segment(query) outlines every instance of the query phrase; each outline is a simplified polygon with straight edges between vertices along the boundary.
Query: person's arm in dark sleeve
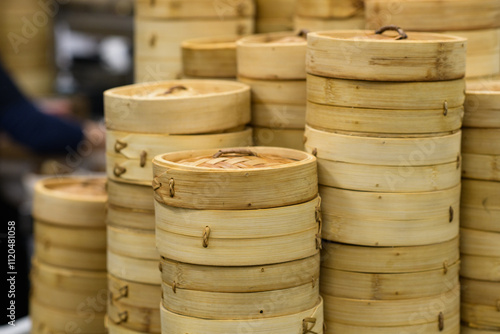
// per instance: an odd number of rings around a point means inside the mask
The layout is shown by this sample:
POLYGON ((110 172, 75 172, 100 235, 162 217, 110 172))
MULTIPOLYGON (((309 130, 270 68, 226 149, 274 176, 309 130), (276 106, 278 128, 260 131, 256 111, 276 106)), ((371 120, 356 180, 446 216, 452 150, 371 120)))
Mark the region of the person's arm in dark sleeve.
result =
POLYGON ((50 115, 45 114, 40 111, 23 95, 12 81, 0 64, 0 130, 6 132, 11 138, 38 153, 66 153, 68 145, 74 150, 83 138, 83 133, 81 127, 76 123, 69 122, 50 115))

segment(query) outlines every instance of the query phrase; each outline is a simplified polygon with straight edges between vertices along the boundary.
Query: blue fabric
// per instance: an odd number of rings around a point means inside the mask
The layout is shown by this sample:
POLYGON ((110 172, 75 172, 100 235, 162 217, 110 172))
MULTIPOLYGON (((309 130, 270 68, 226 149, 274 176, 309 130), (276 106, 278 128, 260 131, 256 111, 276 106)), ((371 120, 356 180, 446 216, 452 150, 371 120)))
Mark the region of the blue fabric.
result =
POLYGON ((79 124, 71 122, 40 112, 20 91, 12 81, 2 66, 0 64, 0 131, 6 132, 11 138, 38 153, 54 153, 63 154, 68 152, 68 147, 75 149, 80 141, 83 139, 83 133, 79 124))

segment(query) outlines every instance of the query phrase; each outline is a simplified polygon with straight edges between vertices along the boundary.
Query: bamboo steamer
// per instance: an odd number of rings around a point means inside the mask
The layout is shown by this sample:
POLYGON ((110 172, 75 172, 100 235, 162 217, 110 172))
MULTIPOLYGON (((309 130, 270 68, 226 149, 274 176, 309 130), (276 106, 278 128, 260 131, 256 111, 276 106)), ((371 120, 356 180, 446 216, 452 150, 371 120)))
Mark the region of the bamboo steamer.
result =
POLYGON ((441 190, 452 188, 459 184, 461 175, 460 166, 457 162, 427 166, 406 166, 402 164, 399 166, 383 166, 354 164, 322 159, 318 159, 318 166, 319 184, 326 186, 351 190, 357 190, 377 192, 425 192, 441 190))
POLYGON ((303 259, 283 263, 260 266, 240 267, 213 267, 202 265, 196 265, 178 262, 163 258, 161 262, 162 283, 175 288, 212 292, 240 292, 249 293, 285 289, 306 284, 316 284, 318 278, 320 259, 319 254, 303 259))
POLYGON ((83 251, 101 251, 104 253, 106 249, 106 228, 88 228, 66 227, 65 226, 48 224, 34 220, 34 236, 36 240, 48 247, 52 246, 64 248, 74 248, 83 251))
POLYGON ((154 1, 146 0, 136 0, 136 16, 141 17, 163 19, 188 19, 211 18, 217 18, 224 20, 229 18, 246 17, 250 17, 254 15, 255 11, 255 6, 252 0, 247 0, 223 1, 215 3, 211 0, 190 0, 186 1, 168 0, 158 0, 154 1))
POLYGON ((180 57, 168 58, 163 57, 161 58, 144 58, 134 57, 134 78, 136 83, 141 83, 177 79, 182 79, 182 61, 180 57))
POLYGON ((154 231, 119 227, 118 226, 108 225, 107 229, 108 241, 108 249, 113 253, 128 257, 139 259, 155 260, 159 258, 159 256, 155 246, 155 235, 154 231))
POLYGON ((150 334, 147 332, 141 332, 129 329, 125 327, 118 325, 114 324, 110 319, 106 317, 105 320, 105 325, 107 330, 109 334, 150 334))
POLYGON ((465 334, 498 334, 498 330, 492 329, 488 329, 474 328, 465 326, 461 326, 461 328, 460 333, 465 334))
POLYGON ((106 124, 108 129, 131 132, 150 133, 186 134, 207 133, 227 130, 248 123, 250 119, 250 87, 240 83, 220 80, 181 80, 124 86, 109 90, 104 93, 106 124), (188 89, 175 89, 176 86, 181 86, 188 89))
POLYGON ((293 30, 293 17, 295 10, 296 0, 256 0, 256 32, 261 33, 281 32, 284 31, 293 30))
POLYGON ((226 133, 199 135, 176 135, 148 134, 124 132, 108 130, 106 135, 107 149, 107 157, 106 161, 108 178, 113 180, 146 184, 151 182, 152 157, 165 152, 199 149, 207 149, 215 147, 224 147, 247 146, 252 144, 252 129, 242 127, 226 133))
POLYGON ((500 281, 500 258, 491 256, 480 256, 464 254, 461 254, 462 263, 461 268, 460 275, 463 277, 474 279, 490 281, 500 281))
POLYGON ((449 35, 412 32, 408 33, 408 39, 395 40, 393 34, 376 34, 372 31, 350 30, 342 31, 318 32, 308 34, 308 48, 306 62, 306 69, 308 73, 321 76, 347 79, 377 81, 437 81, 459 79, 465 76, 465 51, 466 39, 449 35), (410 59, 407 54, 413 55, 410 59), (435 60, 429 63, 429 59, 435 60))
POLYGON ((188 290, 173 287, 162 283, 163 297, 163 306, 168 310, 177 314, 206 319, 229 320, 235 320, 252 318, 266 318, 275 317, 298 313, 310 309, 316 305, 319 297, 319 285, 309 283, 295 287, 284 289, 247 293, 228 293, 188 290))
POLYGON ((239 148, 222 151, 208 150, 175 152, 155 157, 153 186, 156 201, 172 206, 197 209, 232 210, 257 209, 277 207, 301 203, 311 200, 317 196, 317 184, 316 159, 312 155, 294 150, 279 148, 253 147, 250 152, 258 156, 252 157, 247 150, 239 148), (272 189, 267 187, 271 179, 273 185, 272 189), (214 154, 221 154, 220 158, 213 158, 214 154), (218 168, 225 165, 225 169, 218 168))
POLYGON ((158 307, 150 308, 140 307, 125 304, 120 301, 109 301, 107 309, 107 318, 109 322, 135 331, 151 333, 161 333, 160 315, 160 311, 158 307))
MULTIPOLYGON (((500 282, 491 282, 485 281, 473 280, 462 278, 461 280, 462 288, 461 299, 463 303, 471 305, 481 305, 493 307, 497 307, 498 305, 500 293, 500 282)), ((466 319, 463 319, 467 322, 470 322, 466 319)))
POLYGON ((182 42, 181 46, 182 50, 183 70, 184 75, 194 77, 217 78, 235 78, 237 75, 236 52, 236 44, 237 36, 211 37, 190 39, 182 42))
MULTIPOLYGON (((252 124, 261 127, 266 127, 279 130, 291 130, 300 129, 302 134, 305 126, 306 106, 283 105, 263 104, 253 104, 252 109, 252 124)), ((301 150, 303 145, 302 144, 300 148, 301 150)))
POLYGON ((500 181, 500 155, 491 155, 475 154, 465 153, 462 155, 463 161, 462 174, 464 178, 479 179, 493 181, 500 181))
POLYGON ((472 0, 447 0, 405 1, 403 4, 397 0, 365 0, 365 13, 369 27, 377 27, 397 22, 404 25, 405 29, 409 30, 432 31, 444 31, 471 30, 495 28, 500 26, 500 4, 494 0, 487 0, 479 2, 472 0), (456 20, 457 16, 462 19, 456 20))
POLYGON ((303 17, 324 18, 348 18, 359 14, 363 14, 363 1, 357 0, 297 0, 296 14, 303 17))
POLYGON ((453 188, 437 191, 414 193, 390 193, 353 191, 321 186, 323 226, 322 237, 327 240, 350 244, 370 246, 408 246, 427 245, 457 238, 459 230, 460 184, 453 188), (393 210, 396 206, 399 210, 393 210), (358 203, 363 203, 362 207, 358 203))
POLYGON ((462 184, 461 209, 461 226, 470 229, 494 232, 500 232, 500 226, 497 225, 500 218, 500 183, 496 182, 483 181, 463 179, 462 184))
MULTIPOLYGON (((308 74, 307 79, 307 95, 308 101, 322 105, 353 108, 402 110, 440 110, 443 114, 447 113, 450 118, 456 113, 454 109, 463 107, 465 96, 465 79, 458 80, 427 82, 373 82, 361 80, 347 80, 328 78, 308 74)), ((395 117, 391 113, 391 118, 395 117)))
POLYGON ((104 225, 106 212, 105 207, 107 196, 105 189, 106 180, 103 178, 75 178, 64 177, 62 178, 51 178, 42 180, 35 185, 35 192, 33 201, 33 216, 38 220, 48 223, 79 227, 87 227, 102 228, 104 225))
POLYGON ((274 128, 258 127, 254 127, 254 141, 255 145, 261 146, 280 147, 292 149, 297 150, 304 150, 304 131, 301 129, 290 129, 274 128))
POLYGON ((461 132, 443 133, 428 135, 412 135, 392 136, 388 134, 377 134, 342 132, 329 132, 318 130, 306 125, 305 134, 305 148, 307 152, 314 152, 317 158, 348 163, 384 166, 425 166, 449 163, 454 161, 460 164, 460 154, 461 132))
POLYGON ((276 32, 291 31, 294 29, 293 16, 289 18, 257 18, 255 22, 255 33, 271 33, 276 32))
POLYGON ((155 218, 154 211, 137 209, 132 209, 116 206, 109 204, 108 209, 107 221, 109 225, 121 227, 154 231, 155 227, 155 218))
POLYGON ((500 108, 498 107, 500 104, 500 80, 496 79, 496 80, 485 79, 477 82, 469 81, 467 83, 467 88, 465 104, 464 126, 468 127, 489 128, 500 128, 500 108))
POLYGON ((158 285, 138 283, 121 279, 112 275, 108 275, 109 298, 112 303, 119 301, 121 304, 135 306, 143 308, 157 308, 161 298, 161 289, 158 285))
POLYGON ((462 321, 471 325, 489 328, 493 328, 497 329, 497 333, 500 328, 499 311, 497 305, 493 306, 486 305, 470 304, 462 301, 461 308, 461 315, 462 321))
POLYGON ((242 38, 236 42, 237 52, 238 76, 253 79, 282 80, 293 80, 306 79, 305 63, 307 45, 306 38, 301 34, 297 35, 292 32, 277 32, 279 33, 261 34, 249 36, 242 38))
POLYGON ((500 128, 494 128, 496 129, 488 128, 489 129, 481 128, 463 128, 462 152, 465 153, 477 154, 486 155, 500 155, 500 128))
POLYGON ((161 277, 158 271, 158 260, 154 260, 140 259, 124 256, 108 251, 107 257, 108 261, 107 269, 110 274, 121 279, 134 282, 147 284, 151 284, 159 286, 161 283, 161 277))
POLYGON ((461 253, 469 255, 493 257, 496 257, 500 258, 500 233, 496 232, 483 231, 475 230, 471 229, 461 228, 460 232, 461 238, 461 253))
POLYGON ((331 19, 317 18, 305 17, 297 15, 294 18, 294 30, 299 31, 303 29, 306 29, 310 31, 340 30, 353 29, 364 29, 366 23, 365 18, 363 14, 359 14, 352 17, 340 19, 331 19))
POLYGON ((109 206, 113 206, 135 210, 139 210, 154 214, 154 203, 153 192, 150 186, 139 185, 122 182, 116 182, 110 179, 108 182, 109 206))
POLYGON ((323 242, 322 263, 322 267, 340 270, 358 272, 383 274, 381 273, 401 273, 418 272, 443 269, 447 270, 449 266, 457 262, 459 258, 458 238, 456 238, 445 242, 421 246, 397 247, 366 247, 328 242, 323 242))
POLYGON ((323 300, 320 298, 317 304, 310 309, 299 313, 276 317, 264 318, 260 317, 256 317, 240 320, 219 320, 198 318, 185 316, 174 313, 167 310, 162 306, 161 308, 162 334, 206 333, 206 334, 247 332, 259 334, 284 334, 297 333, 311 331, 319 334, 323 334, 323 300))
POLYGON ((400 300, 434 296, 444 293, 450 290, 459 283, 458 279, 459 275, 459 260, 449 266, 448 270, 440 269, 428 271, 412 273, 388 274, 376 274, 352 272, 332 269, 324 267, 321 270, 321 274, 320 287, 322 295, 326 295, 338 297, 365 300, 400 300))
MULTIPOLYGON (((364 300, 352 299, 323 295, 325 302, 325 318, 328 323, 332 322, 358 326, 371 327, 386 327, 407 326, 425 324, 429 323, 430 318, 437 328, 439 322, 458 313, 458 309, 460 305, 460 288, 458 284, 447 292, 433 296, 399 300, 364 300)), ((457 325, 460 323, 457 318, 457 325)))

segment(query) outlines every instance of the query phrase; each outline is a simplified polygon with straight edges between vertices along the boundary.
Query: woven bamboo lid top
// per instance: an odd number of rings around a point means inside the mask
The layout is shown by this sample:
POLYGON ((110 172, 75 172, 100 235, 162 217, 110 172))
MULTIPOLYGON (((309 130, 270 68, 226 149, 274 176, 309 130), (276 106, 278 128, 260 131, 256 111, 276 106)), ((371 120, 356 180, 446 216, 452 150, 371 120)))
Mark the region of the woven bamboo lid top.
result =
POLYGON ((276 167, 291 163, 297 161, 297 160, 271 154, 252 154, 245 152, 240 153, 230 153, 219 156, 215 155, 209 156, 193 157, 188 159, 184 159, 177 162, 179 164, 196 167, 227 169, 252 169, 276 167))
POLYGON ((55 179, 48 179, 41 182, 45 183, 42 185, 48 190, 59 195, 76 195, 84 197, 93 198, 105 197, 107 195, 106 186, 106 178, 85 179, 75 178, 76 179, 66 178, 61 180, 55 179))

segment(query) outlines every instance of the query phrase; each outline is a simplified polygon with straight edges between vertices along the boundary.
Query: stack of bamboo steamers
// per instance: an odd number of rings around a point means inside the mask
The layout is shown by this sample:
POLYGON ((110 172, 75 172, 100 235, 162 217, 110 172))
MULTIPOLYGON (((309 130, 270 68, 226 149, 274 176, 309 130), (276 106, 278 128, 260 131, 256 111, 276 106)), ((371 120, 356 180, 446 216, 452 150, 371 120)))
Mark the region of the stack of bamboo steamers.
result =
POLYGON ((158 271, 159 256, 155 246, 154 202, 151 187, 153 157, 161 153, 198 148, 229 147, 252 144, 252 131, 244 126, 250 121, 250 94, 249 87, 240 83, 225 81, 186 80, 134 85, 116 88, 105 92, 105 108, 107 132, 106 145, 109 200, 108 217, 108 264, 110 297, 108 307, 108 329, 114 333, 134 332, 151 333, 161 333, 159 307, 161 292, 160 286, 161 280, 158 271))
POLYGON ((320 201, 317 192, 316 159, 311 155, 300 151, 278 148, 253 147, 248 149, 186 151, 156 156, 153 162, 154 180, 157 248, 162 257, 161 264, 163 296, 161 310, 163 334, 207 333, 249 333, 256 332, 264 334, 323 333, 323 305, 319 293, 319 250, 321 243, 320 201))
POLYGON ((105 226, 106 202, 105 179, 75 178, 55 178, 40 181, 36 184, 33 205, 35 250, 32 265, 31 280, 32 284, 30 302, 30 312, 33 334, 77 332, 82 334, 105 333, 104 320, 107 296, 106 281, 106 230, 105 226))
POLYGON ((308 103, 305 150, 317 155, 320 191, 322 199, 324 251, 321 271, 321 292, 324 299, 327 333, 458 333, 460 292, 458 283, 459 257, 458 241, 460 186, 460 131, 464 99, 465 39, 444 35, 421 33, 390 32, 378 31, 346 31, 310 33, 308 37, 307 72, 308 103))
POLYGON ((470 334, 500 333, 500 168, 500 80, 482 82, 468 83, 465 110, 462 150, 463 154, 463 181, 461 209, 461 245, 462 267, 461 271, 462 295, 461 317, 464 324, 461 333, 470 334))

